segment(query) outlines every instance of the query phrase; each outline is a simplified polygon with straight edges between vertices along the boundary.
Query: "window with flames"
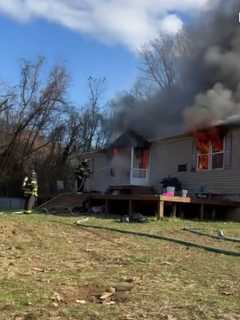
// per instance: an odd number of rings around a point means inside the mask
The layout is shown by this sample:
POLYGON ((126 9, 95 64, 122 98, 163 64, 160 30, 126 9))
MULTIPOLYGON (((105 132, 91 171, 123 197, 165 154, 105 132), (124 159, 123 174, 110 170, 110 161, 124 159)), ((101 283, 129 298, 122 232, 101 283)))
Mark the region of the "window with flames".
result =
POLYGON ((225 145, 225 140, 224 135, 219 133, 218 131, 214 130, 215 131, 198 132, 196 137, 197 157, 197 171, 207 170, 224 169, 225 145))

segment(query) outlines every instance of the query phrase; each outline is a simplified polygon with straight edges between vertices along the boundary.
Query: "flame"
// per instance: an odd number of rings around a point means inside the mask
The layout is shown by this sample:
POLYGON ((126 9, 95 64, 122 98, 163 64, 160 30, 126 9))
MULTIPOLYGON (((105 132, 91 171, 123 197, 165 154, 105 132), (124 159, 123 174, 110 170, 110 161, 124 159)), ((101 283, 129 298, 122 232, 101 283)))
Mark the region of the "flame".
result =
POLYGON ((214 128, 202 130, 194 132, 193 134, 195 137, 196 143, 196 147, 199 154, 198 159, 198 169, 205 170, 207 170, 209 166, 209 161, 210 151, 213 152, 214 153, 218 152, 222 152, 224 148, 224 140, 225 130, 221 128, 217 127, 212 127, 214 128), (210 146, 213 148, 210 150, 210 146))
POLYGON ((140 149, 139 156, 139 168, 142 169, 146 169, 148 168, 149 158, 149 150, 147 149, 140 149))
POLYGON ((194 132, 194 138, 195 136, 197 150, 202 154, 208 154, 210 145, 211 144, 214 152, 219 152, 223 150, 223 142, 224 134, 225 134, 223 130, 217 127, 214 127, 214 128, 203 130, 198 131, 194 132))
POLYGON ((112 155, 113 157, 118 156, 120 152, 118 148, 113 148, 112 151, 112 155))

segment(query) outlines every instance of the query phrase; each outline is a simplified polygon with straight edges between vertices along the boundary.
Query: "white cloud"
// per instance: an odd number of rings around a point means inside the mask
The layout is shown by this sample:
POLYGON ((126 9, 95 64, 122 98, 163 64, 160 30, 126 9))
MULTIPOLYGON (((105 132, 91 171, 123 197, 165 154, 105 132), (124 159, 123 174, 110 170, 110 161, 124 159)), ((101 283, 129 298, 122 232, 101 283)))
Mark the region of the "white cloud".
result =
POLYGON ((0 0, 0 12, 20 21, 26 21, 37 18, 44 18, 72 29, 84 34, 88 34, 102 41, 110 43, 119 43, 124 45, 133 50, 137 50, 145 43, 153 39, 159 32, 176 33, 181 29, 183 23, 180 17, 170 12, 180 12, 185 13, 205 9, 209 0, 115 0, 0 0))
POLYGON ((163 18, 161 22, 161 31, 165 33, 171 34, 175 34, 181 30, 183 26, 183 22, 178 16, 171 14, 163 18))

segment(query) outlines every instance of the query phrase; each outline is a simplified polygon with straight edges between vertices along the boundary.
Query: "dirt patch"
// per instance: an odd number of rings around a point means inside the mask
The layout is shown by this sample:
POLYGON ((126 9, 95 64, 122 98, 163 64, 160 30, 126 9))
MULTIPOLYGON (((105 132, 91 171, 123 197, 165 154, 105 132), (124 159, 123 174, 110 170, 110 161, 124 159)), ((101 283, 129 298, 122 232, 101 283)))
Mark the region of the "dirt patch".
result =
POLYGON ((77 304, 82 303, 82 304, 87 303, 106 304, 112 302, 117 303, 121 303, 126 302, 129 298, 129 293, 133 288, 133 284, 126 282, 126 283, 122 282, 106 287, 99 285, 89 284, 79 287, 59 287, 57 291, 53 295, 52 300, 58 303, 68 304, 72 304, 77 303, 77 304))
POLYGON ((59 287, 58 290, 57 290, 62 298, 64 303, 76 303, 78 299, 79 300, 84 300, 88 302, 93 302, 95 298, 100 296, 104 290, 104 288, 99 285, 90 284, 86 284, 86 285, 78 287, 69 287, 65 286, 63 287, 59 287))

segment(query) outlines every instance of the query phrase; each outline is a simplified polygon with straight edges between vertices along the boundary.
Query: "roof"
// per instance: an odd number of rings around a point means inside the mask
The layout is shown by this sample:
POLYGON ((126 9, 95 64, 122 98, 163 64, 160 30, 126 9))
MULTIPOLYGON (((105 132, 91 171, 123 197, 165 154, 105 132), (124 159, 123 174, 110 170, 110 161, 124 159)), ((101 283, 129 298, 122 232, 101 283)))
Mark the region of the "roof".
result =
POLYGON ((219 121, 217 124, 216 122, 216 126, 229 127, 240 127, 240 115, 235 115, 233 116, 232 116, 228 118, 224 121, 219 121))
POLYGON ((107 149, 100 149, 96 150, 88 152, 79 153, 75 153, 71 155, 70 159, 74 161, 77 160, 90 159, 94 158, 96 154, 98 154, 103 153, 107 151, 107 149))
MULTIPOLYGON (((101 152, 105 152, 109 149, 113 148, 140 147, 138 148, 149 147, 151 143, 158 141, 162 141, 175 139, 191 137, 193 134, 193 130, 185 131, 183 130, 174 134, 174 135, 156 137, 154 138, 146 139, 140 135, 131 130, 129 130, 119 136, 108 148, 87 153, 81 154, 80 158, 86 158, 86 157, 90 158, 97 154, 101 152)), ((219 121, 212 125, 211 127, 229 128, 240 127, 240 115, 236 115, 231 117, 224 121, 219 121)), ((195 131, 199 130, 210 129, 210 127, 204 128, 199 128, 195 131)))
POLYGON ((140 148, 149 147, 150 143, 149 141, 148 141, 143 137, 139 135, 131 130, 128 130, 117 138, 110 146, 110 148, 122 148, 131 147, 140 148))
POLYGON ((207 130, 215 127, 222 128, 227 128, 225 129, 234 128, 240 128, 240 115, 234 115, 236 116, 229 117, 227 120, 223 121, 222 120, 215 123, 210 126, 206 127, 198 128, 195 130, 184 130, 173 135, 169 136, 162 136, 154 138, 149 139, 150 142, 153 142, 161 140, 167 140, 172 139, 183 138, 192 136, 194 131, 196 131, 207 130))

